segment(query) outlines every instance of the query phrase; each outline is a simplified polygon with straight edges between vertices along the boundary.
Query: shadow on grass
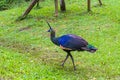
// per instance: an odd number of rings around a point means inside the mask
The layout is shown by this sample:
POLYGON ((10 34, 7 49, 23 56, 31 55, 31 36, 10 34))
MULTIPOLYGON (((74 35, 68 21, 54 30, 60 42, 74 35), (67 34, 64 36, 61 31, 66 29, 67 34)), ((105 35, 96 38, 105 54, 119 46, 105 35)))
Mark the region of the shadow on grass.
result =
POLYGON ((20 53, 32 53, 30 54, 39 53, 41 51, 41 47, 32 47, 32 46, 27 44, 23 42, 19 42, 11 40, 11 41, 8 39, 2 39, 1 37, 0 42, 0 46, 7 47, 5 48, 11 49, 20 53))
MULTIPOLYGON (((27 20, 32 19, 33 19, 33 18, 38 20, 38 21, 42 20, 46 21, 44 20, 49 20, 56 21, 62 19, 66 19, 66 17, 79 16, 92 15, 99 14, 92 11, 89 11, 89 12, 82 9, 83 10, 76 9, 78 10, 71 11, 73 10, 68 10, 65 12, 63 12, 59 11, 59 13, 57 17, 53 15, 55 14, 51 13, 51 15, 44 15, 42 14, 38 16, 33 15, 35 16, 30 15, 30 14, 25 17, 21 17, 23 18, 19 17, 15 20, 18 21, 19 21, 27 19, 27 20)), ((96 7, 98 7, 97 5, 96 7)), ((94 7, 95 7, 95 6, 94 5, 94 7)))
POLYGON ((92 67, 91 69, 91 66, 86 66, 88 65, 84 66, 84 62, 83 64, 76 64, 76 63, 75 61, 76 67, 78 69, 74 70, 71 59, 69 57, 68 59, 65 63, 64 67, 62 66, 61 65, 61 64, 65 58, 66 57, 66 53, 62 52, 65 54, 61 54, 61 52, 53 51, 55 52, 51 51, 53 53, 49 53, 41 54, 38 60, 37 59, 37 63, 38 61, 42 62, 42 64, 46 65, 51 66, 55 69, 57 70, 64 71, 66 73, 67 72, 69 76, 69 74, 73 75, 76 74, 77 75, 78 74, 82 76, 86 76, 87 78, 86 74, 90 75, 88 74, 93 73, 95 73, 95 69, 94 71, 92 67))

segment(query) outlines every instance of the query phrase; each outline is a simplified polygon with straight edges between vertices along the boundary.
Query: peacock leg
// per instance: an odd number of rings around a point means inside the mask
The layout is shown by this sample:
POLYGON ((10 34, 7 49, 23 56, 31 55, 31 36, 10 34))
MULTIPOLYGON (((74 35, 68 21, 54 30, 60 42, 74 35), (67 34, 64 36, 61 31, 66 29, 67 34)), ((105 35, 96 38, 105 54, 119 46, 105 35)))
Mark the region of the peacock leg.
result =
POLYGON ((60 65, 64 66, 64 64, 68 58, 69 56, 69 55, 68 53, 62 64, 60 65))
POLYGON ((76 70, 76 66, 75 66, 73 57, 69 51, 69 56, 71 57, 74 68, 74 70, 76 70))

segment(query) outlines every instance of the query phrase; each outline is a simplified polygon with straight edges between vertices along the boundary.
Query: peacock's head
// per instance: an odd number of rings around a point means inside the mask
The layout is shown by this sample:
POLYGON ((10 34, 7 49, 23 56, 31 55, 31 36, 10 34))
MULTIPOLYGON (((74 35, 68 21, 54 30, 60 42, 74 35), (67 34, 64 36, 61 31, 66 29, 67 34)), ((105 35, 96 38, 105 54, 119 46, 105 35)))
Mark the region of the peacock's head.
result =
POLYGON ((46 21, 49 27, 49 30, 46 32, 54 32, 54 29, 50 26, 49 22, 46 21))
POLYGON ((86 50, 92 53, 96 52, 97 48, 96 48, 93 46, 89 44, 87 46, 88 50, 86 50))

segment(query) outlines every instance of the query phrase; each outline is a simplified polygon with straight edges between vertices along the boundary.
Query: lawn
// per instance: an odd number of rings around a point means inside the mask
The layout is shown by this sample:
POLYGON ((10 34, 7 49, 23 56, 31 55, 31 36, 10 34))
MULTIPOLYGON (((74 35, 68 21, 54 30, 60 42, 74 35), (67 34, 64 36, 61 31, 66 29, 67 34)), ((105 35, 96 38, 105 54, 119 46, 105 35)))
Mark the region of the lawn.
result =
POLYGON ((92 11, 88 13, 86 8, 86 2, 83 0, 80 1, 76 0, 70 0, 66 1, 67 9, 67 11, 63 13, 59 11, 59 15, 58 17, 54 17, 54 5, 52 0, 46 0, 42 2, 41 3, 41 8, 39 9, 34 8, 27 17, 27 18, 21 21, 16 21, 17 18, 21 15, 22 15, 25 10, 28 6, 28 4, 24 2, 21 6, 14 5, 14 7, 8 10, 2 11, 0 11, 0 80, 56 80, 120 80, 120 10, 120 6, 119 8, 120 1, 116 0, 102 0, 103 4, 103 6, 99 6, 97 1, 96 0, 92 0, 92 11), (70 57, 66 62, 64 67, 60 66, 66 55, 67 54, 63 51, 57 46, 53 44, 50 40, 49 34, 47 31, 49 28, 45 21, 45 20, 49 21, 52 26, 56 31, 56 36, 60 36, 68 33, 75 34, 79 36, 81 36, 85 39, 91 44, 98 48, 98 50, 93 54, 92 54, 88 52, 72 52, 72 54, 74 58, 77 70, 75 72, 73 69, 72 63, 70 57))

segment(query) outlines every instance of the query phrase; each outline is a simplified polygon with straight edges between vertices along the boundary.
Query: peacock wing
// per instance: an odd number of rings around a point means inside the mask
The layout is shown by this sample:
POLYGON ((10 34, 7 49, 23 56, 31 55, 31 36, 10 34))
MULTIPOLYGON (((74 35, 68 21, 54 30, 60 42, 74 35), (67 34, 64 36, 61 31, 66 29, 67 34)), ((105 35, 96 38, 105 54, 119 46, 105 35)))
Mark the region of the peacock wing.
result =
POLYGON ((74 50, 80 50, 82 46, 83 47, 84 47, 88 44, 87 41, 86 41, 82 38, 78 36, 71 34, 67 34, 69 35, 65 35, 59 38, 59 45, 63 47, 64 48, 74 50))

